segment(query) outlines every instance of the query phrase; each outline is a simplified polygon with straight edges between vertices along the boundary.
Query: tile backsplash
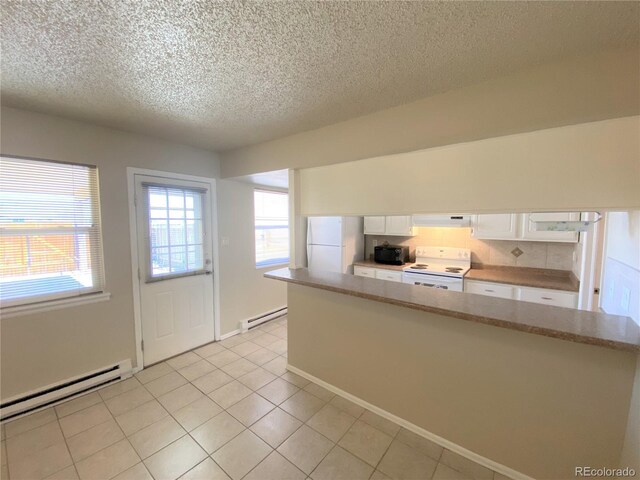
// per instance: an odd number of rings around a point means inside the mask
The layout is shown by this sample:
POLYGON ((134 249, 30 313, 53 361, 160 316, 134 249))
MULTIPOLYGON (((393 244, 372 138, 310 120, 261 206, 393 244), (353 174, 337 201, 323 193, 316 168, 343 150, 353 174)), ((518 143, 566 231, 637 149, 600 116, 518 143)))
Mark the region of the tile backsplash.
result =
POLYGON ((365 235, 365 259, 373 255, 373 243, 375 239, 379 246, 386 241, 392 245, 408 246, 411 262, 415 259, 415 246, 444 246, 470 249, 473 263, 507 266, 514 266, 566 270, 572 270, 573 264, 573 254, 577 244, 569 243, 541 242, 532 242, 513 240, 479 240, 471 237, 470 228, 417 228, 418 235, 413 237, 365 235), (510 252, 518 247, 523 253, 517 257, 510 252))

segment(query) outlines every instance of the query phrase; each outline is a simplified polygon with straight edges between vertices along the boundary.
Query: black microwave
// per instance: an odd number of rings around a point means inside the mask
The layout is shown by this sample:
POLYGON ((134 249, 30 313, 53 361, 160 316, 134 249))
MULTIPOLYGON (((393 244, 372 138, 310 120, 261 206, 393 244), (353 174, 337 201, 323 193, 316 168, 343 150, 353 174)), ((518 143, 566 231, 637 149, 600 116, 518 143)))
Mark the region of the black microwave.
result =
POLYGON ((408 257, 408 251, 407 247, 395 246, 390 245, 386 246, 374 246, 374 261, 378 263, 396 265, 402 265, 408 257))

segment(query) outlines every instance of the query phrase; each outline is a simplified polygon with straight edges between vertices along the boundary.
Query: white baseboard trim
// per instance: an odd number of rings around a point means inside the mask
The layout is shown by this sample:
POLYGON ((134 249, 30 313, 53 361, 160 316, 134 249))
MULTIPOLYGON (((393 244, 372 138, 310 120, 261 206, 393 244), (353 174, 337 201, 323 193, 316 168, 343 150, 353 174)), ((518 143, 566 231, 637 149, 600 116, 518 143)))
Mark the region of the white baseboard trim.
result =
POLYGON ((244 320, 239 323, 240 329, 243 333, 247 331, 251 328, 257 326, 273 319, 278 318, 287 314, 287 304, 267 312, 263 313, 259 315, 244 320))
POLYGON ((241 329, 237 329, 227 333, 220 336, 220 341, 224 340, 238 334, 242 333, 242 331, 241 329))
POLYGON ((288 363, 286 369, 325 388, 330 391, 339 395, 415 433, 472 461, 515 480, 534 480, 533 478, 480 455, 428 431, 370 403, 316 377, 288 363))

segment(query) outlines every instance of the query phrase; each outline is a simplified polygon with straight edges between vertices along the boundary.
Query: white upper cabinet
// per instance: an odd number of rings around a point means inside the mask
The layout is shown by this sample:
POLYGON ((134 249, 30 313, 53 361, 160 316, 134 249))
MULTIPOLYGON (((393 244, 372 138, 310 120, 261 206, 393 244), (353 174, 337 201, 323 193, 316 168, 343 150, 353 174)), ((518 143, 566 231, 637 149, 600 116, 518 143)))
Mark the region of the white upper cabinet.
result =
POLYGON ((535 221, 575 221, 580 219, 580 213, 567 212, 559 213, 540 213, 518 214, 481 214, 472 216, 472 237, 479 239, 495 239, 499 240, 510 239, 515 239, 527 241, 560 242, 577 243, 579 238, 578 232, 543 231, 535 230, 535 221))
POLYGON ((386 219, 386 235, 396 235, 413 236, 414 234, 413 230, 412 217, 410 216, 387 216, 386 219))
POLYGON ((413 227, 411 216, 371 216, 369 217, 364 217, 364 233, 367 234, 383 235, 404 236, 415 236, 415 231, 413 227))
POLYGON ((564 212, 562 213, 533 213, 521 215, 521 238, 525 240, 538 241, 570 242, 574 243, 578 242, 578 232, 541 231, 535 231, 535 221, 576 221, 580 220, 580 214, 572 212, 564 212))
POLYGON ((518 215, 514 214, 481 214, 472 216, 472 237, 482 239, 514 239, 518 238, 518 215))
POLYGON ((382 216, 369 216, 364 218, 364 234, 375 234, 384 235, 386 226, 386 217, 382 216))

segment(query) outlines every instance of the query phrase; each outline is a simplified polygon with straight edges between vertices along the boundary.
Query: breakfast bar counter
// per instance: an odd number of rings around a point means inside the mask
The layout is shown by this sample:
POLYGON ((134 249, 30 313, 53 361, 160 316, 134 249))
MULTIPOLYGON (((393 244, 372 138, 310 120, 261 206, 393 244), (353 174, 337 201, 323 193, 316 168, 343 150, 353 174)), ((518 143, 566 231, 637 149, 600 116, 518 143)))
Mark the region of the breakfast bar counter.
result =
POLYGON ((363 298, 380 302, 495 326, 582 343, 635 352, 640 352, 640 328, 631 318, 595 312, 543 305, 458 292, 427 288, 337 273, 284 268, 266 273, 265 277, 363 298))
POLYGON ((640 408, 637 398, 632 395, 640 349, 640 329, 630 318, 423 287, 351 275, 286 268, 265 273, 266 278, 287 282, 288 325, 288 346, 287 369, 404 426, 415 433, 512 479, 574 478, 575 466, 588 465, 616 468, 620 460, 630 413, 640 408))

